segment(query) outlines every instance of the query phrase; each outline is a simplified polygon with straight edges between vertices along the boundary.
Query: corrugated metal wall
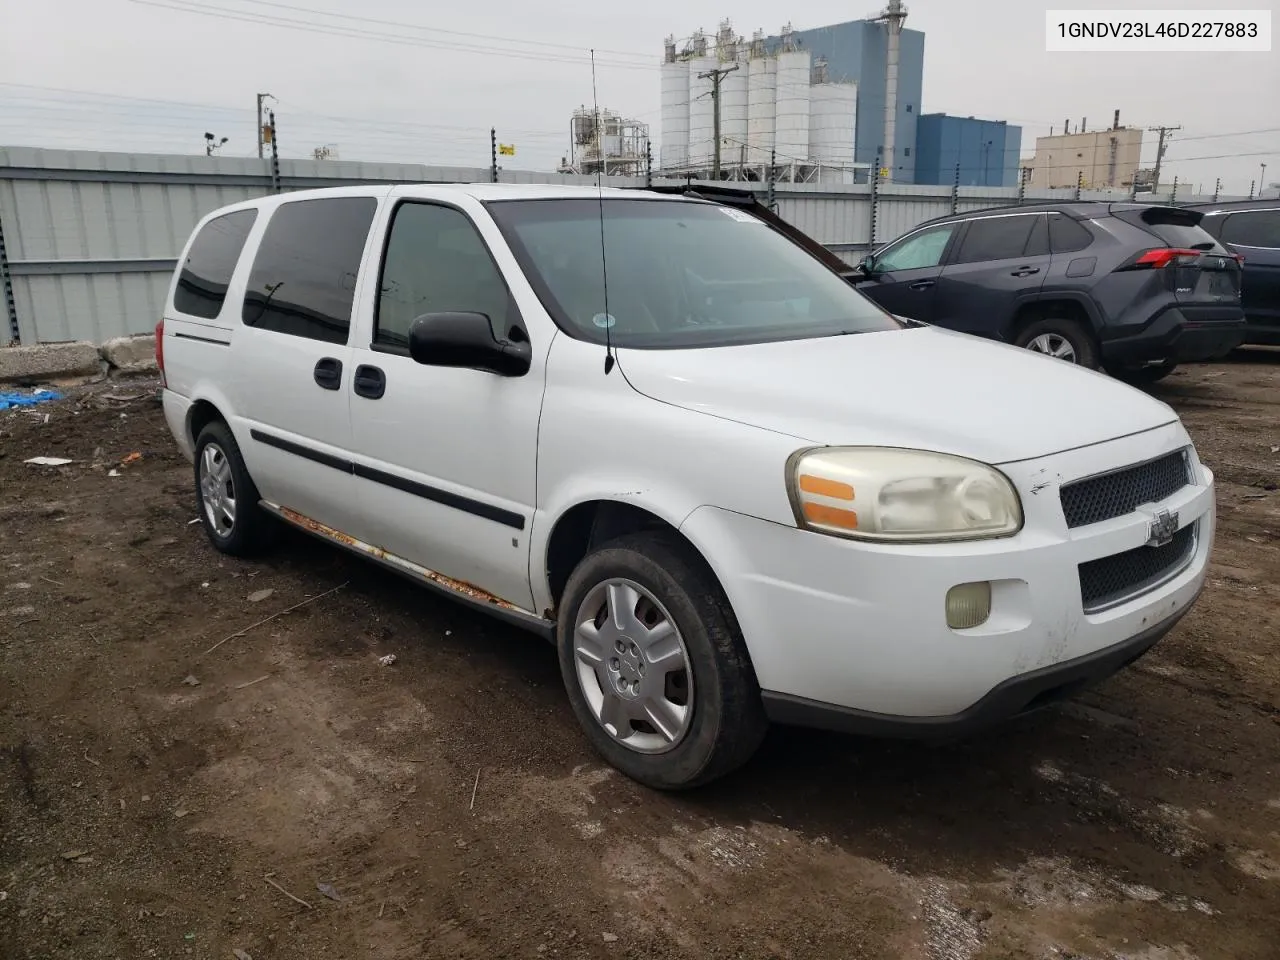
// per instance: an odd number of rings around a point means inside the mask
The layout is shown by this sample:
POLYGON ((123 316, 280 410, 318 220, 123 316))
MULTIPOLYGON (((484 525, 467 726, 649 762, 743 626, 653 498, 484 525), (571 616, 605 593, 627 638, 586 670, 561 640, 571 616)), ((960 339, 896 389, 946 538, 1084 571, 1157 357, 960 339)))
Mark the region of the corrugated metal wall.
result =
MULTIPOLYGON (((0 342, 103 341, 121 335, 149 332, 160 314, 178 254, 198 219, 218 207, 270 192, 269 163, 255 159, 77 152, 0 147, 0 268, 6 258, 14 296, 11 308, 0 298, 5 313, 0 342)), ((775 190, 778 214, 853 264, 871 245, 871 188, 866 185, 779 184, 775 190)), ((287 190, 377 182, 487 182, 488 168, 453 168, 337 161, 281 160, 281 186, 287 190)), ((938 186, 884 185, 876 192, 875 243, 885 243, 928 219, 952 212, 952 189, 938 186)), ((1016 188, 960 188, 953 202, 960 211, 1018 202, 1016 188)), ((537 172, 502 171, 502 182, 592 184, 595 179, 537 172)), ((1071 189, 1026 194, 1026 199, 1073 197, 1071 189)), ((1124 193, 1085 192, 1084 199, 1125 199, 1124 193)), ((641 179, 610 178, 610 185, 643 186, 641 179)))

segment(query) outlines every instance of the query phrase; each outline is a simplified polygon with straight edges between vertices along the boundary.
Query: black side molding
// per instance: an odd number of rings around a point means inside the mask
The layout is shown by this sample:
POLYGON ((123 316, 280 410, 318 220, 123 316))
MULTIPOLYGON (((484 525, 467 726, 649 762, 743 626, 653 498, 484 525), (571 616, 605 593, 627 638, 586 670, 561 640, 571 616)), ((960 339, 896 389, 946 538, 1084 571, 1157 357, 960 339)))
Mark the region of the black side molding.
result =
POLYGON ((1086 655, 1006 679, 971 706, 953 715, 920 717, 888 715, 830 704, 782 693, 761 691, 766 714, 772 722, 878 738, 921 740, 945 740, 958 739, 1073 696, 1135 662, 1168 633, 1196 602, 1194 597, 1180 611, 1128 639, 1086 655))
POLYGON ((230 342, 181 332, 173 333, 174 338, 178 339, 182 339, 211 344, 226 347, 230 347, 230 342))
POLYGON ((278 437, 252 427, 249 434, 256 441, 313 462, 434 502, 519 530, 525 529, 526 519, 521 514, 487 503, 437 488, 321 451, 278 437))

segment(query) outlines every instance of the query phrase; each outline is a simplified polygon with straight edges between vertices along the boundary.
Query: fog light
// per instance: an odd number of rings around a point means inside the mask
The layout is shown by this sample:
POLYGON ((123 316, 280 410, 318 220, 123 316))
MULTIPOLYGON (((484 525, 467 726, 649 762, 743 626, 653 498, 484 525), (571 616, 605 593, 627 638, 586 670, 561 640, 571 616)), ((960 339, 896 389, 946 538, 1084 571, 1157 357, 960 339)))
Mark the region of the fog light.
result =
POLYGON ((991 582, 984 581, 957 585, 951 588, 946 595, 946 618, 948 626, 953 629, 967 629, 979 626, 987 620, 991 611, 991 582))

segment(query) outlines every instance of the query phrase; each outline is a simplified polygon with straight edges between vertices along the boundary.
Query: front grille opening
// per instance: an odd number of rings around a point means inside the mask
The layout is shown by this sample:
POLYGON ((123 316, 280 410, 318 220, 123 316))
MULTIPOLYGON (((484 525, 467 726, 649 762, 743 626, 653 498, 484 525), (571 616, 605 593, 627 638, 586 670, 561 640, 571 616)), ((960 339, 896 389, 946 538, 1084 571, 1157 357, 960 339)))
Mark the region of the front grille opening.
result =
POLYGON ((1086 613, 1092 613, 1147 592, 1176 575, 1190 561, 1196 545, 1195 522, 1179 530, 1170 542, 1162 546, 1143 546, 1078 565, 1083 608, 1086 613))
POLYGON ((1188 455, 1184 449, 1141 464, 1067 484, 1061 487, 1060 497, 1068 529, 1075 528, 1129 514, 1142 504, 1158 503, 1191 483, 1188 455))

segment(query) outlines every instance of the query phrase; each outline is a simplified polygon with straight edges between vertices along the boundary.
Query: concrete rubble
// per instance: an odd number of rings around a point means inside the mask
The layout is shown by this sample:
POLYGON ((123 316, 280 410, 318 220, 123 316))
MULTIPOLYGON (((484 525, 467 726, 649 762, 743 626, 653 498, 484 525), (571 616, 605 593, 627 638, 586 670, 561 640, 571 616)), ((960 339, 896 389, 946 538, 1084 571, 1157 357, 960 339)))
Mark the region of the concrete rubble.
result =
POLYGON ((0 348, 0 383, 43 383, 51 381, 119 374, 130 375, 156 371, 154 335, 114 338, 100 346, 86 341, 76 341, 0 348))

